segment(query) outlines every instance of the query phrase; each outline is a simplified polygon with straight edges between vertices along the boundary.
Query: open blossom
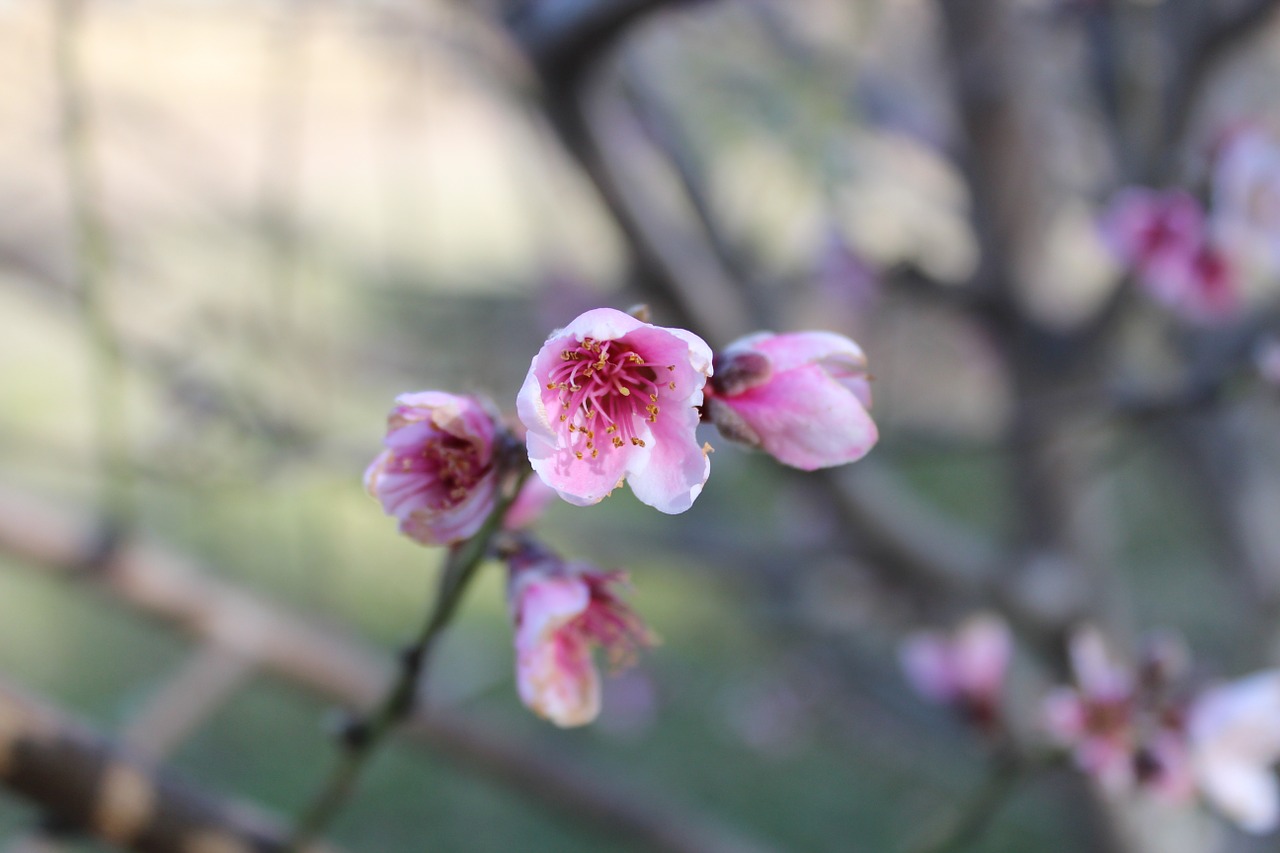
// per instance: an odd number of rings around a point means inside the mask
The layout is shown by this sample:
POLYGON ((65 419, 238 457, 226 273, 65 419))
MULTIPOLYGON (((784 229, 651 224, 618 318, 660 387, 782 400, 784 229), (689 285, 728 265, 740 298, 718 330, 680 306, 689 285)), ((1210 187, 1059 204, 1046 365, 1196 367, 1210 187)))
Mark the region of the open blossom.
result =
POLYGON ((400 395, 388 418, 388 430, 384 442, 386 449, 374 460, 365 473, 365 488, 381 503, 385 512, 399 519, 401 532, 424 544, 451 544, 474 536, 494 507, 498 480, 493 460, 496 431, 494 418, 476 398, 431 391, 400 395))
POLYGON ((1140 285, 1153 299, 1190 322, 1210 322, 1227 317, 1239 307, 1239 278, 1235 264, 1209 229, 1200 203, 1188 192, 1182 190, 1158 191, 1131 187, 1117 195, 1101 222, 1103 239, 1119 261, 1134 271, 1140 285))
POLYGON ((710 462, 695 438, 705 383, 712 370, 710 347, 689 331, 651 325, 617 310, 605 308, 588 311, 550 337, 533 360, 518 399, 518 413, 527 430, 527 446, 533 470, 565 500, 580 507, 597 503, 626 479, 639 500, 666 513, 684 512, 693 504, 709 474, 710 462))
POLYGON ((865 455, 878 440, 878 430, 868 414, 871 398, 865 356, 856 343, 842 335, 826 332, 775 334, 765 332, 744 338, 730 345, 717 359, 717 372, 710 385, 707 407, 711 420, 725 437, 760 448, 791 467, 810 470, 853 462, 865 455))
POLYGON ((1280 759, 1280 671, 1270 670, 1206 690, 1193 703, 1189 713, 1188 729, 1193 767, 1198 786, 1209 803, 1242 828, 1255 833, 1269 832, 1280 825, 1280 790, 1272 768, 1280 759))
POLYGON ((1087 628, 1077 632, 1070 641, 1070 658, 1076 683, 1074 688, 1062 688, 1051 693, 1045 703, 1045 717, 1049 734, 1062 745, 1071 749, 1077 766, 1113 792, 1140 787, 1176 801, 1189 797, 1193 783, 1186 741, 1186 713, 1184 704, 1166 693, 1170 667, 1161 664, 1146 666, 1142 676, 1114 660, 1097 629, 1087 628))
POLYGON ((986 728, 997 723, 1000 711, 1000 695, 1012 651, 1012 639, 1006 624, 987 613, 968 618, 951 636, 935 632, 921 632, 908 638, 901 649, 901 662, 908 680, 921 695, 936 702, 953 706, 976 725, 986 728))
POLYGON ((638 616, 618 597, 617 587, 627 582, 624 572, 605 572, 584 564, 566 562, 546 555, 531 557, 519 556, 512 559, 509 594, 515 626, 516 672, 518 692, 526 707, 563 728, 591 723, 600 711, 601 681, 592 658, 593 646, 604 648, 613 667, 631 664, 637 646, 650 643, 650 635, 638 616))

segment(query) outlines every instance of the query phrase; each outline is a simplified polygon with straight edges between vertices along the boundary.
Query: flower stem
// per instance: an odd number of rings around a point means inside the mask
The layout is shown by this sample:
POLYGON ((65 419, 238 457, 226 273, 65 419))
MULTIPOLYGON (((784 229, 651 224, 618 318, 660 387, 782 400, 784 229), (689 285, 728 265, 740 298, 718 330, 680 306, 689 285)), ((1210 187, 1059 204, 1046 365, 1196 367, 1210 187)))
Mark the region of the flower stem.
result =
POLYGON ((935 838, 913 848, 913 853, 951 853, 962 849, 979 839, 1008 798, 1015 785, 1022 777, 1025 768, 1016 758, 1005 751, 995 757, 994 765, 985 783, 964 811, 935 838))
POLYGON ((299 853, 324 831, 350 796, 366 763, 399 722, 410 714, 421 697, 429 663, 439 637, 451 621, 476 571, 488 555, 492 541, 501 528, 502 520, 530 472, 525 470, 517 477, 509 493, 501 496, 480 530, 471 538, 450 548, 440 580, 439 591, 415 642, 401 654, 399 672, 379 702, 363 718, 351 721, 343 731, 341 758, 327 781, 297 820, 292 838, 285 849, 286 853, 299 853))

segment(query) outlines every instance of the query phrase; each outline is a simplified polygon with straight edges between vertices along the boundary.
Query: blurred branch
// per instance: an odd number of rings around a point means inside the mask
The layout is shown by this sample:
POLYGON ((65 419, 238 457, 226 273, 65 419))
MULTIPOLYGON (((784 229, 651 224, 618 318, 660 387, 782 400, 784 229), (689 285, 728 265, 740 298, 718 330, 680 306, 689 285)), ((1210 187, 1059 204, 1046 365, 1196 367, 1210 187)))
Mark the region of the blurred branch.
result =
MULTIPOLYGON (((1182 60, 1173 69, 1166 92, 1165 123, 1164 138, 1172 156, 1185 131, 1198 97, 1218 64, 1240 43, 1260 30, 1280 7, 1280 0, 1242 0, 1229 12, 1215 15, 1210 13, 1207 21, 1193 20, 1189 45, 1175 45, 1171 49, 1182 60)), ((1218 4, 1209 4, 1211 10, 1219 8, 1218 4)))
MULTIPOLYGON (((60 575, 93 579, 108 594, 201 640, 216 643, 280 677, 348 706, 369 707, 379 698, 392 670, 385 656, 262 601, 246 591, 201 573, 188 559, 160 548, 135 545, 106 554, 94 549, 90 525, 25 498, 0 491, 0 550, 34 567, 60 575)), ((418 710, 407 720, 403 731, 463 767, 505 784, 532 800, 606 832, 669 853, 763 853, 767 848, 710 819, 566 763, 562 756, 546 756, 497 733, 434 708, 427 715, 418 710)))
POLYGON ((283 850, 283 835, 271 821, 244 805, 215 798, 154 769, 52 707, 23 694, 7 683, 0 682, 0 777, 7 788, 38 805, 61 822, 81 828, 113 846, 148 853, 189 853, 194 850, 230 850, 265 853, 283 850))
MULTIPOLYGON (((193 653, 177 672, 151 696, 143 707, 130 721, 118 740, 133 756, 152 762, 159 762, 207 721, 209 717, 243 685, 252 672, 252 666, 242 657, 214 644, 208 644, 193 653)), ((8 848, 8 853, 37 850, 48 853, 62 850, 61 838, 66 828, 59 825, 50 827, 47 815, 41 826, 28 835, 18 839, 8 848)))
POLYGON ((695 4, 704 0, 578 0, 574 2, 542 2, 538 0, 522 0, 507 18, 507 27, 543 79, 562 81, 579 77, 585 67, 597 58, 634 24, 646 16, 665 7, 695 4))

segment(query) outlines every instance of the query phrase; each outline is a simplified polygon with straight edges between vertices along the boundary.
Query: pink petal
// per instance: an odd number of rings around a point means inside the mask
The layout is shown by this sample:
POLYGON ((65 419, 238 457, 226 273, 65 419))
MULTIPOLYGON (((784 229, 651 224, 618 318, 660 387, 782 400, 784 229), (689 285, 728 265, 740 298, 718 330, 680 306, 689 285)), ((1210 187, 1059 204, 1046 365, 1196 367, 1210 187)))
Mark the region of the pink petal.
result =
POLYGON ((697 412, 692 408, 678 412, 664 411, 651 436, 645 455, 633 457, 638 466, 629 473, 629 484, 636 497, 642 502, 664 513, 675 514, 688 510, 701 491, 709 476, 710 460, 696 440, 697 412))
POLYGON ((762 448, 784 463, 803 470, 810 470, 853 462, 865 455, 878 440, 877 428, 857 397, 819 366, 812 364, 778 375, 772 381, 750 389, 734 397, 721 398, 759 435, 762 448))
POLYGON ((1012 639, 1008 629, 1002 621, 991 615, 978 615, 967 620, 960 628, 953 643, 954 664, 957 679, 968 692, 979 696, 994 697, 1000 690, 1012 651, 1012 639))
POLYGON ((937 702, 949 702, 957 698, 957 689, 947 641, 938 633, 926 632, 911 636, 902 645, 899 656, 902 668, 910 684, 920 695, 937 702))

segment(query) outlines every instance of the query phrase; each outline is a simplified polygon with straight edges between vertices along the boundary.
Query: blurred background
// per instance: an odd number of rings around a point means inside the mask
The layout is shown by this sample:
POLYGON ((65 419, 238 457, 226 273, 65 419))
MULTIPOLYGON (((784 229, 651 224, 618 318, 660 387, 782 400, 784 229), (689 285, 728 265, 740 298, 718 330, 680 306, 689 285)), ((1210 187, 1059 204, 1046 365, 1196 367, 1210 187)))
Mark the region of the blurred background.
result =
MULTIPOLYGON (((531 357, 550 331, 589 307, 651 304, 656 324, 692 327, 716 346, 758 329, 828 329, 853 336, 869 354, 881 444, 864 464, 808 480, 714 436, 713 477, 690 513, 661 517, 621 492, 596 508, 551 507, 538 531, 569 556, 631 571, 634 603, 663 642, 609 683, 598 723, 562 732, 528 714, 517 700, 502 571, 487 569, 443 646, 431 690, 432 708, 570 776, 601 780, 601 797, 643 806, 656 823, 724 827, 728 846, 665 846, 569 799, 551 809, 537 779, 514 780, 468 752, 398 740, 378 758, 330 837, 350 851, 566 851, 668 849, 915 850, 954 817, 990 771, 983 739, 912 693, 899 672, 896 647, 907 632, 996 608, 1022 632, 1009 701, 1025 710, 1062 670, 1061 637, 1084 618, 1131 638, 1163 626, 1183 632, 1207 668, 1224 677, 1274 662, 1277 594, 1276 393, 1251 360, 1274 326, 1274 279, 1251 281, 1234 316, 1207 326, 1175 317, 1138 291, 1098 234, 1098 215, 1115 191, 1134 184, 1207 192, 1214 146, 1231 127, 1276 122, 1280 37, 1264 3, 1199 0, 703 0, 534 0, 496 6, 417 0, 9 0, 0 4, 0 448, 0 667, 6 680, 113 735, 131 739, 173 685, 228 680, 163 751, 165 764, 201 787, 295 815, 332 765, 332 697, 266 666, 200 668, 212 643, 254 660, 255 624, 181 630, 137 593, 87 572, 61 571, 21 512, 39 506, 52 527, 157 543, 213 578, 342 639, 390 653, 417 629, 442 555, 401 537, 360 485, 396 393, 433 388, 486 395, 509 413, 531 357)), ((1066 768, 1024 778, 969 850, 1136 850, 1066 768)), ((107 850, 74 833, 50 832, 36 805, 2 797, 3 849, 107 850)), ((1256 849, 1215 825, 1211 848, 1256 849)))

